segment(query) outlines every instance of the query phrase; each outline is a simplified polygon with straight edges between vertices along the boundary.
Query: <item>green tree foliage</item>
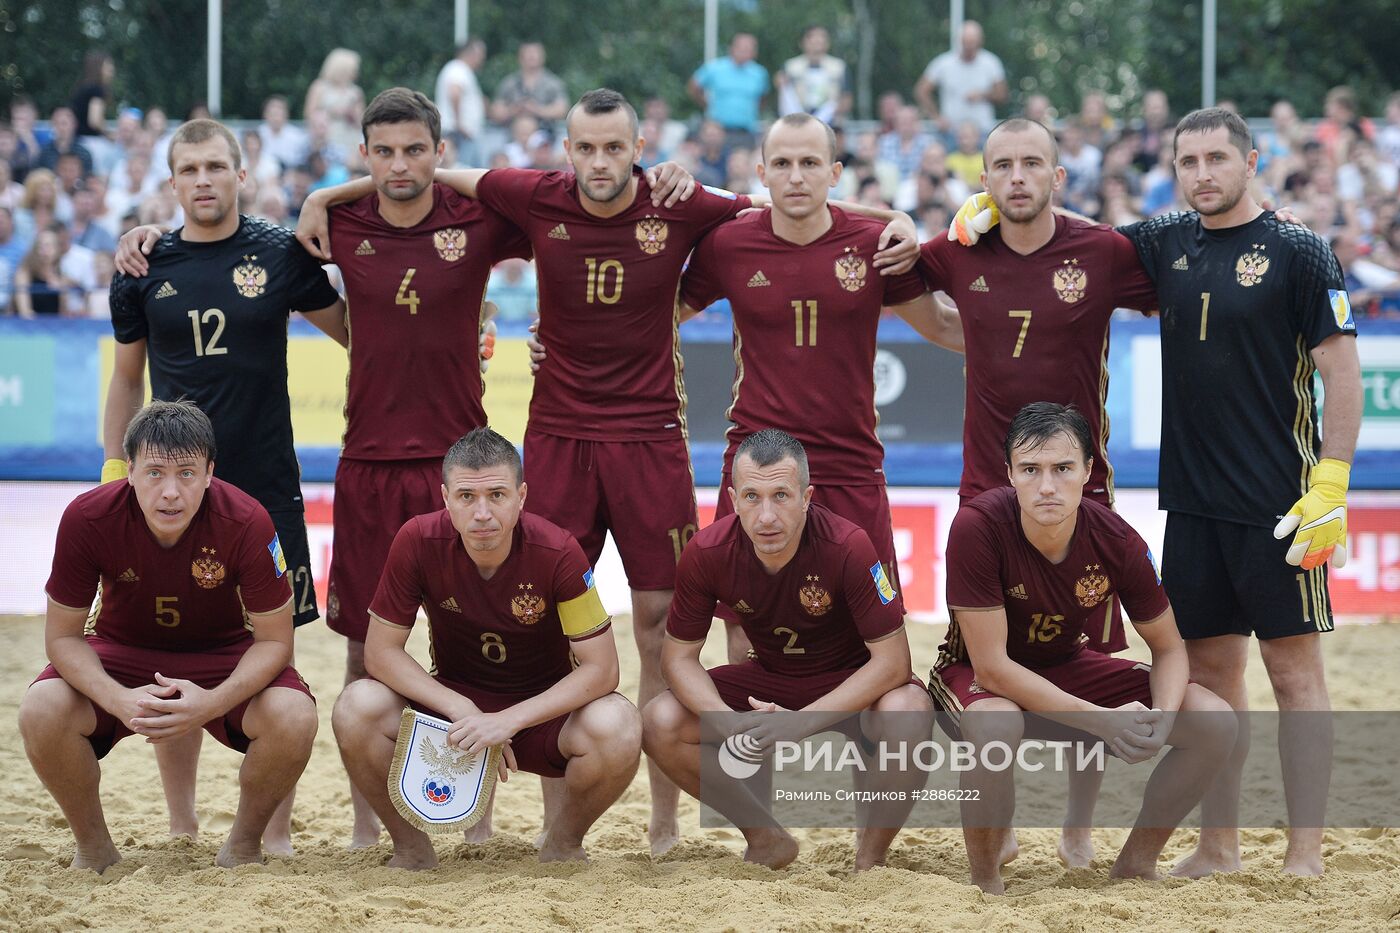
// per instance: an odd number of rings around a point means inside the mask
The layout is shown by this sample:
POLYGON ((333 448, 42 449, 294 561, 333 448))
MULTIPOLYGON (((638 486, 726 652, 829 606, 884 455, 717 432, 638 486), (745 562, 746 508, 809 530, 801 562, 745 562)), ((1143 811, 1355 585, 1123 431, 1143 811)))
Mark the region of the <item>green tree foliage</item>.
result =
MULTIPOLYGON (((1179 112, 1200 103, 1201 1, 1149 0, 967 0, 967 14, 984 22, 990 47, 1008 66, 1014 106, 1031 93, 1045 93, 1061 114, 1072 113, 1086 90, 1103 90, 1114 108, 1130 113, 1145 89, 1162 86, 1179 112)), ((452 0, 224 0, 223 114, 255 119, 269 93, 287 94, 298 116, 303 95, 329 49, 343 45, 363 54, 361 84, 369 95, 398 83, 430 92, 436 72, 452 51, 452 0)), ((86 50, 109 49, 117 63, 116 96, 120 102, 162 106, 179 117, 206 94, 205 0, 0 0, 0 107, 18 92, 34 97, 43 112, 69 100, 86 50)), ((1400 0, 1220 0, 1217 94, 1235 100, 1246 114, 1263 115, 1275 99, 1288 96, 1304 114, 1319 114, 1326 88, 1343 82, 1355 87, 1367 112, 1379 113, 1386 93, 1400 84, 1400 0)), ((694 112, 683 87, 703 52, 703 0, 472 0, 471 29, 486 40, 490 54, 481 79, 488 93, 514 66, 518 44, 536 38, 547 46, 550 66, 575 94, 602 84, 615 87, 637 100, 658 93, 682 116, 694 112)), ((796 52, 798 36, 808 22, 827 25, 835 53, 852 63, 859 106, 864 110, 885 89, 908 93, 928 60, 948 46, 948 0, 721 0, 721 50, 735 31, 752 31, 760 40, 760 60, 772 70, 796 52)))

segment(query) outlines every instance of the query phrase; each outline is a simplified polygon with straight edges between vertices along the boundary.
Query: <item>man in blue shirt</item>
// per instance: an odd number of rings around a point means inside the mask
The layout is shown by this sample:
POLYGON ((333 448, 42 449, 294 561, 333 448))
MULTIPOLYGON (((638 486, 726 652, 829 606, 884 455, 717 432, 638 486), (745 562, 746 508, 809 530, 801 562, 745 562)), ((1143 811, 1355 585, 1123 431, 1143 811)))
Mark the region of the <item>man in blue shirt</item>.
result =
POLYGON ((705 111, 705 117, 722 125, 730 138, 730 145, 752 145, 754 133, 758 126, 760 108, 769 89, 770 81, 768 70, 755 61, 758 49, 757 39, 752 34, 740 33, 733 37, 728 55, 705 63, 690 78, 687 88, 691 96, 705 111))

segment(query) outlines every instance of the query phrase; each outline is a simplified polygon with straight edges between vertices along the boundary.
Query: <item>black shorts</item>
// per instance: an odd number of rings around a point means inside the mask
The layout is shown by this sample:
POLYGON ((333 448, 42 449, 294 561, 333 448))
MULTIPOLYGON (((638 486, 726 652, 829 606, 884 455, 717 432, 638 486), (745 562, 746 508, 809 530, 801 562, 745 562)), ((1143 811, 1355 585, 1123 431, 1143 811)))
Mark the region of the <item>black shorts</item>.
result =
POLYGON ((313 575, 311 570, 310 555, 304 512, 299 510, 269 512, 279 540, 287 567, 286 575, 292 589, 294 614, 293 618, 295 628, 319 619, 319 613, 313 575))
POLYGON ((1327 589, 1326 565, 1306 572, 1284 560, 1292 538, 1275 539, 1271 529, 1170 511, 1167 518, 1162 564, 1163 583, 1182 637, 1189 640, 1234 634, 1272 639, 1333 630, 1334 624, 1327 589))

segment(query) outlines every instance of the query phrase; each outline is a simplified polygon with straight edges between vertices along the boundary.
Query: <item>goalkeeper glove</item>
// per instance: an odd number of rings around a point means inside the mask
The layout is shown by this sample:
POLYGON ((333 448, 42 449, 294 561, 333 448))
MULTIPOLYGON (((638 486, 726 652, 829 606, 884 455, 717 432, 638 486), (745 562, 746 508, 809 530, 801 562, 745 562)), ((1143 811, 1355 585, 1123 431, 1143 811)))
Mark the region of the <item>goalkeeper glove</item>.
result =
POLYGON ((948 240, 958 242, 964 246, 973 246, 980 237, 999 222, 999 212, 990 195, 985 192, 980 192, 969 197, 953 218, 948 233, 948 240))
POLYGON ((124 459, 114 458, 105 460, 101 472, 101 483, 104 484, 126 478, 128 474, 128 465, 124 459))
POLYGON ((489 367, 489 361, 493 358, 497 339, 497 326, 493 320, 487 320, 481 327, 479 334, 479 361, 480 371, 484 375, 489 367))
POLYGON ((1345 566, 1347 559, 1347 528, 1346 495, 1349 481, 1350 465, 1336 459, 1322 459, 1310 470, 1308 490, 1274 528, 1274 537, 1280 539, 1297 530, 1286 556, 1286 562, 1310 571, 1330 560, 1337 569, 1345 566))

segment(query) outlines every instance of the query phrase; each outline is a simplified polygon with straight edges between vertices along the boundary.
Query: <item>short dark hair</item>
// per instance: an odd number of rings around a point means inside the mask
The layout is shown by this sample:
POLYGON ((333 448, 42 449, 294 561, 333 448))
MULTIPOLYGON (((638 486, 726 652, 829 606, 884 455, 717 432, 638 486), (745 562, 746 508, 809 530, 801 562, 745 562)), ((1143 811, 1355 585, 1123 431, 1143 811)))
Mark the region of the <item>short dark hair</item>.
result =
POLYGON ((441 123, 440 114, 433 102, 420 92, 404 87, 395 87, 386 90, 377 95, 365 110, 362 119, 362 133, 367 146, 369 127, 380 124, 420 123, 428 127, 434 147, 441 141, 441 123))
POLYGON ((621 93, 609 88, 602 87, 585 92, 570 109, 566 117, 566 127, 571 123, 574 113, 579 110, 588 115, 596 115, 612 113, 622 109, 628 117, 631 137, 635 139, 639 132, 639 119, 635 109, 621 93))
POLYGON ((1033 128, 1043 130, 1049 139, 1051 146, 1051 162, 1052 168, 1058 166, 1060 161, 1060 149, 1058 141, 1053 131, 1044 123, 1023 117, 1011 117, 996 124, 988 134, 983 144, 983 168, 987 168, 986 157, 986 150, 993 135, 1002 130, 1013 132, 1023 132, 1033 128))
POLYGON ((805 112, 796 112, 779 117, 764 133, 760 142, 760 157, 766 159, 766 145, 770 135, 780 124, 795 128, 803 127, 814 123, 820 125, 824 130, 829 149, 830 159, 833 163, 836 161, 837 151, 835 132, 830 125, 805 112))
POLYGON ((1085 464, 1091 459, 1095 450, 1088 421, 1075 406, 1046 402, 1034 402, 1022 407, 1011 423, 1005 440, 1004 451, 1007 465, 1012 465, 1012 454, 1015 449, 1027 446, 1039 447, 1055 435, 1061 433, 1067 434, 1081 450, 1085 464))
POLYGON ((793 436, 779 429, 767 428, 753 433, 742 442, 736 451, 731 469, 736 468, 739 458, 748 456, 757 467, 765 467, 774 465, 787 458, 791 458, 797 463, 800 485, 804 488, 808 485, 810 479, 807 456, 803 445, 793 436))
POLYGON ((456 442, 445 455, 442 467, 443 483, 447 484, 449 473, 452 469, 478 470, 505 464, 511 468, 517 485, 523 481, 523 468, 520 455, 514 444, 488 427, 480 427, 473 430, 456 442))
POLYGON ((1233 111, 1218 107, 1200 109, 1190 112, 1180 120, 1176 127, 1173 139, 1173 151, 1175 155, 1179 138, 1183 133, 1205 133, 1223 127, 1227 129, 1231 143, 1246 157, 1253 147, 1252 135, 1245 120, 1233 111))
POLYGON ((215 461, 216 445, 214 430, 208 416, 192 402, 183 398, 176 401, 152 401, 139 411, 129 423, 123 438, 123 451, 128 461, 134 461, 143 450, 173 458, 184 455, 204 456, 210 462, 215 461))
POLYGON ((230 150, 234 171, 241 169, 241 148, 233 133, 222 124, 214 120, 201 118, 182 123, 172 136, 167 152, 169 168, 173 174, 175 166, 175 148, 180 145, 191 145, 203 143, 215 138, 222 138, 227 144, 230 150))

